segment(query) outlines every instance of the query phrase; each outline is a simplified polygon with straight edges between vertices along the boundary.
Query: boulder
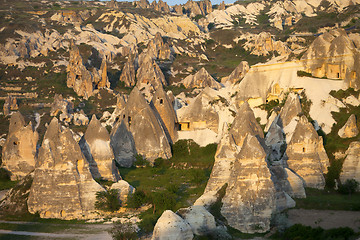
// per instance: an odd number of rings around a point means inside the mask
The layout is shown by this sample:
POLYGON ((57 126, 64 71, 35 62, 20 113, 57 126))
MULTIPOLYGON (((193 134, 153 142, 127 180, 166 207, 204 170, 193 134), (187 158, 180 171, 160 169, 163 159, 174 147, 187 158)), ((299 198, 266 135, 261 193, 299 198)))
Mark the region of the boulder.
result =
POLYGON ((124 110, 112 132, 112 137, 117 132, 123 121, 134 140, 137 153, 152 161, 160 157, 166 159, 170 158, 172 156, 169 141, 159 121, 156 117, 153 111, 137 87, 135 87, 130 94, 124 110))
POLYGON ((172 142, 176 142, 176 141, 178 137, 177 128, 178 128, 177 124, 178 122, 176 114, 171 101, 161 86, 159 86, 152 98, 151 105, 153 108, 161 123, 164 130, 168 137, 172 142))
POLYGON ((123 180, 121 180, 117 182, 112 184, 110 188, 110 189, 114 189, 118 190, 118 197, 122 204, 125 204, 127 200, 129 195, 134 193, 136 189, 127 182, 123 180))
POLYGON ((187 88, 202 88, 209 87, 214 89, 218 89, 222 88, 222 85, 218 82, 208 73, 204 67, 203 67, 194 75, 190 75, 183 79, 182 84, 187 88))
MULTIPOLYGON (((340 179, 341 183, 345 183, 347 179, 348 180, 353 179, 360 183, 360 157, 359 159, 360 153, 360 142, 356 141, 351 143, 345 154, 346 154, 346 157, 343 163, 342 170, 340 174, 340 179)), ((360 189, 360 187, 358 187, 358 192, 360 189)))
POLYGON ((5 102, 3 106, 3 111, 5 116, 8 116, 11 112, 12 111, 18 110, 18 108, 17 99, 14 97, 9 95, 5 98, 5 102))
POLYGON ((194 234, 199 235, 206 235, 210 233, 216 229, 216 224, 214 216, 210 213, 208 212, 204 206, 191 206, 191 207, 179 209, 177 212, 190 226, 194 234))
POLYGON ((35 161, 37 150, 38 134, 33 128, 32 124, 30 122, 27 126, 24 119, 20 112, 16 112, 11 116, 8 135, 2 149, 2 167, 11 173, 11 179, 13 181, 22 179, 32 171, 34 170, 36 159, 35 161))
POLYGON ((78 126, 87 125, 89 124, 89 120, 87 116, 86 115, 83 110, 78 111, 80 112, 75 112, 73 115, 73 121, 74 125, 78 126))
POLYGON ((151 239, 154 240, 189 240, 193 239, 194 235, 190 226, 187 222, 178 215, 173 212, 170 210, 165 210, 161 216, 158 220, 154 228, 153 235, 151 239))
POLYGON ((96 193, 104 190, 92 177, 89 169, 89 165, 82 153, 78 144, 74 139, 69 129, 61 127, 56 118, 53 118, 45 134, 43 142, 39 152, 33 179, 27 203, 29 212, 34 214, 39 213, 41 218, 78 219, 84 219, 96 216, 95 209, 96 193))
POLYGON ((115 165, 113 149, 110 145, 110 136, 106 128, 102 126, 99 120, 93 115, 91 120, 83 137, 79 144, 80 144, 81 149, 89 164, 90 170, 94 179, 104 179, 110 181, 117 182, 120 178, 118 171, 115 165))
POLYGON ((356 136, 359 134, 359 130, 358 130, 356 121, 356 117, 353 113, 348 119, 344 126, 338 131, 338 135, 342 138, 351 138, 356 136))
POLYGON ((289 168, 302 178, 306 186, 314 188, 323 189, 325 185, 325 181, 324 176, 327 172, 327 168, 329 165, 329 160, 324 149, 322 137, 318 135, 312 124, 308 122, 307 118, 303 114, 300 118, 289 144, 288 145, 283 159, 287 161, 287 164, 289 168))
POLYGON ((272 213, 276 210, 275 188, 271 178, 271 174, 266 162, 266 154, 262 146, 257 138, 251 134, 247 134, 240 152, 236 155, 236 159, 234 163, 234 169, 231 174, 224 198, 222 200, 221 214, 226 218, 228 224, 232 227, 246 233, 265 232, 270 229, 270 221, 272 213))
POLYGON ((73 113, 74 105, 71 101, 67 101, 69 100, 63 98, 61 94, 55 94, 53 103, 51 104, 50 115, 51 116, 56 116, 60 113, 62 113, 66 115, 70 118, 70 115, 73 113))
POLYGON ((229 76, 222 79, 222 83, 229 82, 232 84, 235 84, 239 82, 243 79, 245 75, 249 70, 249 65, 247 61, 242 61, 233 71, 229 76))

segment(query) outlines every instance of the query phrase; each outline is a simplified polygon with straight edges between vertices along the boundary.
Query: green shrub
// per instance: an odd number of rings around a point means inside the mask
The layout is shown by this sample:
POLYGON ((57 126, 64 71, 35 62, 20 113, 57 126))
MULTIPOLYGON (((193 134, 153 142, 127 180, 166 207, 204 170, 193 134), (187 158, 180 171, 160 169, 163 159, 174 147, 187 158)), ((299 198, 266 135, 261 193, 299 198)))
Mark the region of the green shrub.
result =
POLYGON ((200 19, 205 18, 203 15, 199 14, 197 15, 193 18, 194 21, 198 21, 200 19))
POLYGON ((304 71, 299 70, 298 72, 297 70, 297 76, 300 77, 312 77, 312 74, 304 71))
POLYGON ((138 239, 137 233, 136 232, 133 226, 129 223, 123 223, 125 224, 119 223, 114 223, 114 225, 112 229, 109 232, 114 240, 133 240, 138 239))
POLYGON ((10 181, 10 177, 11 175, 10 176, 11 173, 5 169, 4 168, 0 168, 0 181, 10 181))
POLYGON ((166 191, 158 192, 154 192, 151 194, 151 198, 150 201, 153 205, 154 208, 154 212, 158 212, 158 213, 162 212, 166 210, 175 210, 176 203, 177 203, 175 194, 165 190, 166 191))
POLYGON ((144 232, 147 233, 152 232, 157 221, 161 215, 159 214, 146 214, 141 217, 141 222, 139 224, 140 229, 144 232))
POLYGON ((127 205, 128 208, 138 208, 142 206, 143 204, 147 203, 147 198, 145 192, 139 189, 137 189, 134 193, 128 196, 127 205))
POLYGON ((358 183, 355 179, 347 179, 344 183, 340 185, 338 191, 342 194, 351 194, 355 193, 359 185, 359 181, 358 183))
POLYGON ((118 198, 118 190, 114 189, 111 189, 107 191, 101 191, 96 193, 96 197, 95 208, 99 210, 113 212, 118 211, 121 206, 120 202, 118 198))
POLYGON ((148 166, 149 164, 149 163, 141 154, 137 154, 136 156, 135 154, 135 159, 136 159, 134 163, 135 166, 137 167, 141 167, 148 166))

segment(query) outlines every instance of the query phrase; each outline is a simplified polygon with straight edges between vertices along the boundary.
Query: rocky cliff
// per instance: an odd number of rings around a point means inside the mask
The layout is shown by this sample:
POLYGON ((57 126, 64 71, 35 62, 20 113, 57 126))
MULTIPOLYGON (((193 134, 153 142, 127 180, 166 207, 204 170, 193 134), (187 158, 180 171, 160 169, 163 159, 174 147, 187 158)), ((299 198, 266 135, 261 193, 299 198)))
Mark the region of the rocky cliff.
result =
POLYGON ((96 192, 105 190, 92 178, 89 166, 78 144, 74 139, 69 129, 65 129, 61 127, 56 118, 53 118, 45 134, 43 142, 41 146, 36 164, 33 182, 31 186, 30 192, 27 204, 30 213, 39 213, 41 218, 78 219, 89 218, 95 216, 95 196, 96 192))
POLYGON ((9 131, 5 142, 2 149, 2 167, 9 171, 11 174, 11 178, 13 181, 22 179, 32 171, 34 170, 35 166, 37 150, 38 134, 33 128, 32 124, 30 122, 27 126, 23 117, 20 112, 16 112, 11 116, 10 120, 9 131))

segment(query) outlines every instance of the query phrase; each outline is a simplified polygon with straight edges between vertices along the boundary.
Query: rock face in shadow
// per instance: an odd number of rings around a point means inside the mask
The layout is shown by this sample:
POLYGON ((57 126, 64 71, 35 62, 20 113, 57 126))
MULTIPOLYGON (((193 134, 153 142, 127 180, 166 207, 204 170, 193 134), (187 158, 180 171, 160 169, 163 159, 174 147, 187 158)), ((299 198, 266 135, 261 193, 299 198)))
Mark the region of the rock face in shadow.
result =
POLYGON ((33 128, 32 124, 30 122, 27 126, 24 119, 20 112, 17 112, 12 115, 10 119, 9 132, 6 140, 3 147, 2 152, 2 167, 9 171, 11 174, 11 180, 20 180, 34 170, 35 166, 35 161, 37 149, 36 148, 38 140, 38 134, 33 128))
POLYGON ((187 88, 202 88, 209 87, 215 89, 219 89, 222 87, 220 83, 215 80, 206 70, 205 68, 201 68, 195 75, 190 75, 188 76, 182 81, 183 85, 187 88))
POLYGON ((83 137, 79 144, 89 164, 92 175, 94 179, 102 178, 103 179, 115 182, 121 179, 120 178, 118 171, 115 165, 113 150, 110 144, 110 136, 106 128, 102 126, 99 120, 93 115, 91 120, 83 137))
MULTIPOLYGON (((351 143, 348 149, 345 154, 346 154, 346 158, 345 159, 342 167, 342 171, 340 174, 340 179, 342 184, 343 184, 349 179, 354 179, 358 182, 360 182, 360 162, 359 158, 360 154, 360 142, 356 141, 351 143)), ((360 187, 358 187, 357 191, 360 191, 360 187)))
POLYGON ((172 103, 162 87, 159 87, 156 91, 153 97, 151 102, 151 106, 153 107, 155 112, 158 116, 161 121, 163 127, 168 137, 172 142, 176 142, 177 138, 178 138, 177 127, 178 120, 172 103))
POLYGON ((78 219, 89 218, 95 216, 94 211, 96 196, 96 192, 105 190, 92 178, 88 164, 78 144, 74 139, 69 129, 61 127, 55 117, 51 122, 45 134, 43 142, 39 152, 35 170, 34 177, 28 200, 28 209, 30 213, 39 213, 41 218, 78 219))
POLYGON ((183 219, 178 215, 170 210, 165 210, 161 216, 158 220, 154 228, 153 235, 151 239, 154 240, 189 240, 193 239, 194 236, 191 228, 189 224, 183 219))
POLYGON ((118 126, 121 126, 121 121, 124 121, 126 127, 133 137, 137 153, 152 161, 160 157, 166 159, 170 158, 172 156, 169 141, 159 121, 141 93, 137 87, 135 87, 130 94, 129 98, 117 124, 114 128, 111 134, 115 141, 114 135, 118 130, 118 126))
POLYGON ((311 123, 310 124, 305 116, 301 116, 289 144, 287 146, 285 159, 289 168, 299 175, 304 181, 307 187, 322 189, 324 188, 325 184, 324 174, 328 173, 327 172, 327 168, 329 165, 329 160, 324 149, 322 137, 318 135, 311 123))
POLYGON ((110 143, 114 152, 115 160, 121 167, 126 167, 128 168, 132 166, 135 161, 135 156, 137 153, 135 145, 135 142, 132 134, 128 129, 126 125, 122 119, 121 121, 116 124, 111 134, 111 139, 110 143))
POLYGON ((275 193, 274 185, 271 179, 271 174, 266 162, 266 154, 258 139, 254 136, 248 134, 245 139, 242 148, 236 158, 234 165, 234 169, 231 174, 225 196, 222 200, 221 214, 226 218, 229 225, 243 232, 249 233, 262 232, 267 232, 270 228, 270 220, 272 213, 276 210, 275 193))
POLYGON ((242 61, 234 70, 228 77, 225 77, 222 79, 222 83, 229 82, 232 84, 234 84, 242 80, 247 72, 249 71, 249 65, 247 61, 242 61))
POLYGON ((356 118, 354 114, 352 114, 347 121, 343 127, 338 131, 338 135, 342 138, 351 138, 356 136, 359 134, 359 130, 358 130, 356 122, 356 118))

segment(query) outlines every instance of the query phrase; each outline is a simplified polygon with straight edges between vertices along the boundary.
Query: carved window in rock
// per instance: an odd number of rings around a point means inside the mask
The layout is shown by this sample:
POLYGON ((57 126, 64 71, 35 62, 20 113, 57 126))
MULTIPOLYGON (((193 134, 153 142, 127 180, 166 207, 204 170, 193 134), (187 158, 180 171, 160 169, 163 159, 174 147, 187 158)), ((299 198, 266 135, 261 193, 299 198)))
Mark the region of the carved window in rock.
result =
POLYGON ((160 99, 159 101, 162 106, 163 103, 163 99, 160 99))
POLYGON ((131 125, 131 118, 132 117, 128 116, 128 123, 130 127, 131 125))
POLYGON ((19 144, 19 142, 15 141, 14 140, 13 145, 15 145, 15 146, 19 144))
POLYGON ((304 146, 302 150, 304 154, 306 151, 304 146))

